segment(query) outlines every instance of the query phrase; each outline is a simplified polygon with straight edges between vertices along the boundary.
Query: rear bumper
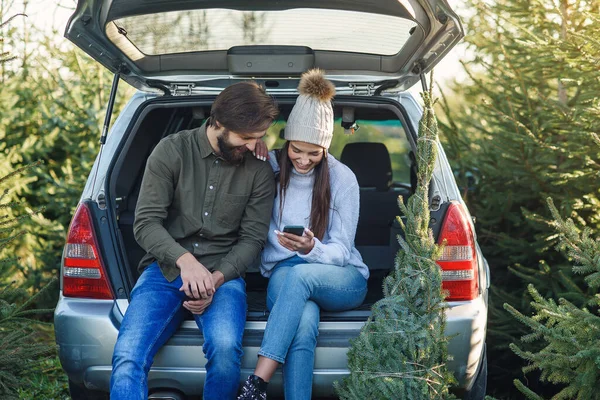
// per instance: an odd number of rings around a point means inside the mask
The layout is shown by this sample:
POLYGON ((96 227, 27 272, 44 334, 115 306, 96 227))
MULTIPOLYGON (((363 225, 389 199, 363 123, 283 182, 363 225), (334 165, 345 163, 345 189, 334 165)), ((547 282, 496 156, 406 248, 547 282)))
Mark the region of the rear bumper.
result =
POLYGON ((477 375, 482 359, 485 345, 487 321, 488 300, 487 289, 481 297, 469 302, 455 302, 449 304, 449 308, 446 313, 447 317, 446 334, 450 339, 448 346, 449 354, 454 358, 448 362, 448 369, 453 372, 458 382, 457 386, 462 389, 470 390, 477 375))
MULTIPOLYGON (((66 298, 61 295, 55 314, 55 330, 61 363, 70 379, 91 389, 109 391, 112 352, 117 338, 122 312, 116 302, 103 300, 86 300, 66 298)), ((194 321, 185 321, 180 329, 158 353, 149 375, 148 388, 173 388, 187 395, 201 395, 205 372, 204 366, 206 361, 202 352, 203 340, 194 321)), ((452 303, 447 311, 447 334, 452 337, 449 343, 449 352, 454 358, 449 363, 449 369, 455 373, 459 389, 470 389, 479 368, 485 339, 487 316, 487 298, 481 297, 473 302, 452 303)), ((333 396, 333 383, 348 375, 346 354, 350 339, 358 335, 363 322, 322 322, 319 327, 319 334, 315 359, 313 394, 320 397, 333 396)), ((250 321, 246 323, 241 381, 254 370, 266 322, 250 321)), ((282 395, 282 379, 279 369, 269 385, 269 392, 274 395, 282 395)))
POLYGON ((112 354, 118 333, 118 329, 113 311, 115 302, 108 300, 76 299, 63 297, 62 292, 54 314, 54 324, 56 341, 58 346, 59 357, 63 368, 71 380, 80 384, 84 384, 87 388, 97 390, 108 390, 108 386, 94 379, 89 379, 87 375, 95 368, 108 367, 110 377, 110 370, 112 354))

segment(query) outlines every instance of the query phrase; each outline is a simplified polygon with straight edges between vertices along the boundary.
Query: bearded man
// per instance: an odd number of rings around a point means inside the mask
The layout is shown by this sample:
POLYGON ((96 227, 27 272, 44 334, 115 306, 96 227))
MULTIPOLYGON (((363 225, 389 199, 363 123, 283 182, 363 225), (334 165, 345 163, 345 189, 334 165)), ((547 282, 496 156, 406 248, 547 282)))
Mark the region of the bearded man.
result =
POLYGON ((275 192, 274 176, 270 165, 250 155, 278 114, 278 109, 272 97, 254 82, 243 82, 227 87, 214 101, 209 119, 199 128, 178 132, 161 140, 148 158, 135 213, 134 232, 136 240, 147 253, 139 263, 141 274, 132 292, 130 302, 121 325, 112 360, 111 400, 147 399, 148 393, 148 374, 155 355, 179 327, 187 312, 191 312, 204 338, 203 351, 207 360, 203 399, 234 399, 238 388, 242 353, 242 337, 246 318, 245 270, 258 256, 266 240, 275 192))

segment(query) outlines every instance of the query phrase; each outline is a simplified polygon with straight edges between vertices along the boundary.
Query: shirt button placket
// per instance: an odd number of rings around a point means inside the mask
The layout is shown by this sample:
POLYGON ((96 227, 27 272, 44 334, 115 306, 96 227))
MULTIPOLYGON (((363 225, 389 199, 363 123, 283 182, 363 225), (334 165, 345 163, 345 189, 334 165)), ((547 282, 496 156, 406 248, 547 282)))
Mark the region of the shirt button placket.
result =
POLYGON ((205 198, 205 210, 203 214, 205 218, 204 219, 208 224, 209 222, 208 218, 211 214, 210 210, 214 207, 214 203, 216 194, 215 185, 216 179, 219 175, 218 169, 219 159, 215 159, 214 162, 215 168, 211 168, 208 181, 209 183, 208 188, 209 190, 205 198))

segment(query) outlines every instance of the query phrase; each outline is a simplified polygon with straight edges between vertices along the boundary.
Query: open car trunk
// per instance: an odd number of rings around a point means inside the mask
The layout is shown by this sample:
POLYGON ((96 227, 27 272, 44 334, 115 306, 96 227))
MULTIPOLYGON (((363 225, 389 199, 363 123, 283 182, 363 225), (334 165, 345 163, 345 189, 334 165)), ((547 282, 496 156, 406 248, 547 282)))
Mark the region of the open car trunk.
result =
MULTIPOLYGON (((405 119, 401 105, 393 99, 382 97, 337 96, 334 104, 335 122, 334 138, 329 152, 351 168, 357 176, 361 192, 360 216, 355 243, 371 273, 365 302, 357 309, 339 313, 321 312, 321 321, 363 321, 369 316, 371 305, 382 297, 382 282, 392 268, 399 246, 396 236, 403 235, 396 218, 400 213, 397 200, 400 195, 406 203, 416 184, 416 167, 413 154, 415 133, 405 119), (342 125, 342 113, 347 123, 348 116, 358 130, 352 135, 345 134, 342 125)), ((124 146, 110 174, 109 198, 114 200, 114 209, 118 224, 119 240, 124 251, 123 258, 128 265, 120 270, 126 271, 129 285, 126 289, 128 296, 138 277, 137 265, 145 252, 135 241, 133 231, 135 208, 147 158, 158 142, 163 138, 176 132, 201 126, 210 113, 210 107, 215 96, 190 96, 181 98, 171 97, 156 98, 147 102, 133 119, 124 146)), ((249 268, 246 277, 248 301, 248 321, 265 321, 268 317, 266 302, 268 279, 261 276, 258 260, 249 268)), ((277 99, 281 112, 279 120, 270 128, 265 139, 270 148, 279 148, 284 142, 280 135, 287 117, 296 99, 295 95, 279 95, 277 99)), ((436 214, 443 213, 444 206, 438 212, 432 212, 432 221, 442 221, 436 214)), ((439 230, 439 223, 431 225, 436 235, 439 230)))

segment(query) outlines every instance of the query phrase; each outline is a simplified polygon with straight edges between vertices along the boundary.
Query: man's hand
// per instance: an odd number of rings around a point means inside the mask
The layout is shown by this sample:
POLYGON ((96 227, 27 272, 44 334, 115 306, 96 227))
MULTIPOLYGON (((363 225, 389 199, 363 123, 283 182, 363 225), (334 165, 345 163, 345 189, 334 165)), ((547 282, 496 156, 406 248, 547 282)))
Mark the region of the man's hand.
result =
POLYGON ((213 283, 214 283, 215 290, 219 288, 225 281, 225 279, 223 273, 220 271, 214 271, 212 274, 213 283))
MULTIPOLYGON (((183 306, 188 310, 194 314, 202 315, 212 302, 213 298, 212 295, 205 299, 188 299, 184 301, 183 306)), ((219 287, 224 283, 224 276, 221 271, 216 271, 211 274, 215 287, 215 291, 219 287)))
POLYGON ((214 296, 210 296, 205 299, 187 300, 183 302, 183 307, 185 308, 194 314, 202 315, 204 312, 212 302, 214 296))
POLYGON ((186 253, 175 262, 180 270, 180 272, 183 283, 179 291, 184 291, 189 298, 206 300, 214 294, 215 290, 212 274, 190 253, 186 253))

